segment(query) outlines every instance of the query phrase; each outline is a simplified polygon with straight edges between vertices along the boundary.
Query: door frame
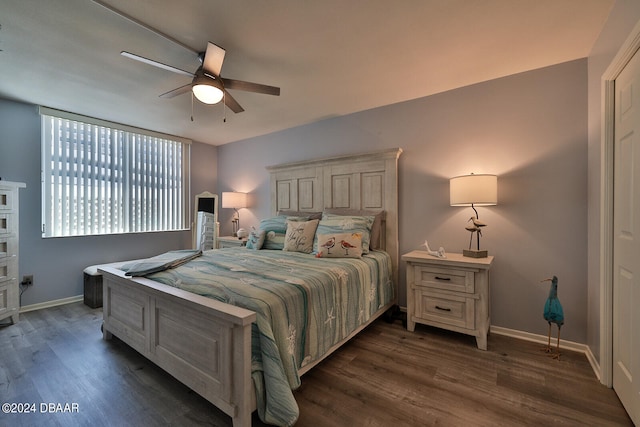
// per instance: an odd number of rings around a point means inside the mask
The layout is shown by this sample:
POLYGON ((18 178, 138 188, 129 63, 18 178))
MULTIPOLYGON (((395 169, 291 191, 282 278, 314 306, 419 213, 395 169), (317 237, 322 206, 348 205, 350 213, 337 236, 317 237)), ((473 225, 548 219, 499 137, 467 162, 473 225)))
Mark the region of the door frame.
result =
POLYGON ((602 76, 601 81, 602 106, 601 123, 601 147, 600 206, 600 334, 600 382, 608 387, 612 387, 613 383, 613 255, 613 219, 614 203, 613 199, 614 149, 614 136, 615 118, 614 114, 615 100, 615 81, 626 65, 640 48, 640 20, 635 26, 602 76))

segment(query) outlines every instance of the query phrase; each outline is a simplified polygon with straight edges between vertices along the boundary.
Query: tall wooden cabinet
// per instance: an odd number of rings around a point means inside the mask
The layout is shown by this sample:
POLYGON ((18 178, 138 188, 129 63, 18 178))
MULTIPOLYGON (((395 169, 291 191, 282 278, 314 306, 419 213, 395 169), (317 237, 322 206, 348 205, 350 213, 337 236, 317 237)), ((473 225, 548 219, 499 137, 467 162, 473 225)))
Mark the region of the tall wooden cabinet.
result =
POLYGON ((0 320, 10 317, 13 323, 18 322, 19 312, 19 275, 18 266, 19 238, 19 189, 27 186, 23 183, 18 183, 0 180, 0 320))

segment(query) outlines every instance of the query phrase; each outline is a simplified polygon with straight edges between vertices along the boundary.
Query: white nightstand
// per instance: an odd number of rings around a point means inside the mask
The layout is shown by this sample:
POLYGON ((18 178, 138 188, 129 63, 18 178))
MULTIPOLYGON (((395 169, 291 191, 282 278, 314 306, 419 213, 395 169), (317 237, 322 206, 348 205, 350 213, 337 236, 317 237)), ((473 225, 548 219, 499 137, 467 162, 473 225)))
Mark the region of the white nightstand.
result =
POLYGON ((247 239, 245 238, 239 239, 238 237, 230 236, 221 236, 217 238, 218 244, 218 248, 241 247, 246 246, 247 239))
POLYGON ((490 295, 489 270, 493 260, 493 255, 486 258, 474 258, 464 257, 460 254, 446 254, 447 258, 436 258, 424 251, 416 250, 403 255, 402 260, 407 262, 406 278, 407 286, 407 330, 414 331, 416 322, 475 336, 478 349, 487 350, 487 336, 490 324, 490 295))

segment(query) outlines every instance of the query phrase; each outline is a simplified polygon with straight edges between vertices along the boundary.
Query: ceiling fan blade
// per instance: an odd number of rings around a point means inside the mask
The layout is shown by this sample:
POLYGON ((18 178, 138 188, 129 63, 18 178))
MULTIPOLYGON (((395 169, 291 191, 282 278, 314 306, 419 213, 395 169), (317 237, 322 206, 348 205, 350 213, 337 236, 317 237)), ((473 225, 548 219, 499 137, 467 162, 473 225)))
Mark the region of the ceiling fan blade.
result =
POLYGON ((236 100, 230 95, 228 91, 225 90, 225 94, 224 95, 223 100, 226 106, 231 109, 234 113, 239 113, 244 111, 244 110, 236 100))
POLYGON ((280 88, 278 87, 271 86, 255 83, 238 80, 223 78, 221 78, 223 82, 226 89, 232 89, 245 91, 265 94, 279 96, 280 94, 280 88))
POLYGON ((188 92, 191 91, 192 86, 190 82, 189 84, 182 86, 159 95, 159 97, 164 98, 172 98, 174 97, 188 92))
POLYGON ((208 42, 207 48, 205 54, 203 62, 203 70, 216 76, 219 76, 221 71, 226 51, 222 48, 218 46, 211 42, 208 42))
POLYGON ((197 56, 198 52, 192 48, 160 31, 117 9, 111 6, 100 0, 91 0, 96 4, 97 4, 131 22, 181 47, 192 52, 197 56))
POLYGON ((122 50, 121 55, 134 60, 141 62, 163 69, 191 77, 195 76, 190 72, 153 60, 131 53, 122 50))

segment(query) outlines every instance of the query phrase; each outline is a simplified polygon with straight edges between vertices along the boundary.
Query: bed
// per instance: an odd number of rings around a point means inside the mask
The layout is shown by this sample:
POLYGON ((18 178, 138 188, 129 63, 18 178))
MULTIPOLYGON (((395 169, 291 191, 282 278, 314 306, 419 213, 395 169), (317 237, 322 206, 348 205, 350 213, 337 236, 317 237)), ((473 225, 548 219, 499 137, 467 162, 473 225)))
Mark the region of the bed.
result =
POLYGON ((257 408, 263 421, 282 425, 292 425, 297 417, 296 406, 291 389, 299 385, 299 377, 321 361, 373 321, 397 304, 398 238, 397 161, 402 149, 393 149, 363 154, 292 163, 269 167, 272 215, 294 210, 298 216, 314 212, 335 212, 349 214, 374 211, 382 213, 377 248, 361 258, 319 258, 307 253, 237 248, 206 251, 199 257, 179 267, 143 277, 129 277, 120 269, 108 267, 103 268, 104 340, 116 336, 229 415, 235 426, 251 426, 251 413, 257 408), (337 276, 334 284, 315 286, 320 276, 337 276), (277 309, 278 303, 266 299, 285 301, 277 309), (215 288, 208 287, 209 282, 216 282, 215 288), (285 311, 285 322, 279 315, 285 311))

